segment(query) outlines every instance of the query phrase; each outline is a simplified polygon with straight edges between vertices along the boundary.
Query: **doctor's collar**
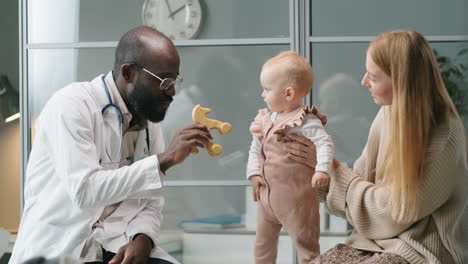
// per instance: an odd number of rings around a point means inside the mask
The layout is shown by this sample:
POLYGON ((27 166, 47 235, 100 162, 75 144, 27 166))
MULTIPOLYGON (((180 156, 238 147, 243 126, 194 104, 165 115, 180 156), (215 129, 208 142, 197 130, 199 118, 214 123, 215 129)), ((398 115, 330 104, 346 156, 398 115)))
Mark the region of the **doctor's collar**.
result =
POLYGON ((129 126, 125 131, 125 132, 138 131, 146 129, 148 126, 148 122, 150 122, 146 120, 142 121, 138 121, 134 118, 133 117, 130 121, 129 126), (137 121, 137 123, 134 122, 137 121))
POLYGON ((114 104, 115 104, 121 108, 123 114, 125 115, 129 113, 130 113, 128 108, 120 93, 115 80, 114 79, 112 71, 105 76, 105 81, 108 87, 112 97, 114 104))

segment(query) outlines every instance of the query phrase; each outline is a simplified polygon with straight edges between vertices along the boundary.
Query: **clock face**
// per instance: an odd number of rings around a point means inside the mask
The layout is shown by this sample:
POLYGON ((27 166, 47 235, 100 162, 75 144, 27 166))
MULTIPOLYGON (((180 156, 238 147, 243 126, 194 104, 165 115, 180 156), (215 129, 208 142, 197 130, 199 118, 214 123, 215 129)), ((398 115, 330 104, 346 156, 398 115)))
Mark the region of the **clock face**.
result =
POLYGON ((199 0, 145 0, 142 12, 143 24, 154 28, 160 31, 171 39, 176 40, 190 39, 196 37, 201 25, 203 12, 199 0))

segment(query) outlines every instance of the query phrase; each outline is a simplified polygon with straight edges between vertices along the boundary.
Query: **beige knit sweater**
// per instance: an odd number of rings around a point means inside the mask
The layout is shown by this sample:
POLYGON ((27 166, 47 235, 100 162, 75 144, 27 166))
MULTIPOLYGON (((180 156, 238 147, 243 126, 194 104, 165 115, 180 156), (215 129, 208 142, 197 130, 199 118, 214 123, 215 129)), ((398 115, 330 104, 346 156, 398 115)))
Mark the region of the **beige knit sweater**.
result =
POLYGON ((382 162, 386 136, 386 110, 382 106, 371 127, 367 144, 360 158, 355 162, 353 170, 343 165, 338 167, 331 179, 329 191, 325 201, 330 213, 346 218, 355 228, 346 243, 355 248, 369 251, 394 253, 403 257, 411 263, 463 263, 463 241, 464 237, 462 225, 468 225, 462 217, 467 201, 465 186, 468 181, 468 173, 464 131, 462 123, 453 117, 447 120, 434 129, 427 155, 424 179, 420 189, 420 204, 418 220, 407 223, 400 223, 393 220, 389 204, 390 190, 376 184, 376 171, 382 162))

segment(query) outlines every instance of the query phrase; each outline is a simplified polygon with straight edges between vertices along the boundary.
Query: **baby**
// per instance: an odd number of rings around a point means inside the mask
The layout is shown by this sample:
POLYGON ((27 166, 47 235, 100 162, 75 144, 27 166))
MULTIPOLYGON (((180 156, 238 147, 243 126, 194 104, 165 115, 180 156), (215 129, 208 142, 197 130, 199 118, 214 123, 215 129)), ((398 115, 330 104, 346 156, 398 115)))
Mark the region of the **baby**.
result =
POLYGON ((313 71, 306 59, 295 52, 285 51, 270 59, 263 65, 260 77, 260 81, 263 88, 262 96, 269 109, 261 109, 251 125, 250 130, 253 136, 247 167, 247 176, 253 187, 253 200, 258 202, 258 214, 257 231, 255 247, 255 260, 256 264, 265 263, 276 263, 277 247, 280 229, 284 226, 295 244, 300 263, 308 263, 320 254, 319 243, 320 228, 318 188, 325 187, 329 184, 329 176, 332 165, 334 146, 331 138, 325 131, 326 116, 319 112, 316 107, 309 108, 303 105, 303 99, 310 91, 313 81, 313 71), (317 163, 315 167, 310 167, 302 163, 294 161, 288 158, 288 153, 282 144, 288 140, 289 133, 294 133, 308 138, 315 143, 317 154, 317 163))

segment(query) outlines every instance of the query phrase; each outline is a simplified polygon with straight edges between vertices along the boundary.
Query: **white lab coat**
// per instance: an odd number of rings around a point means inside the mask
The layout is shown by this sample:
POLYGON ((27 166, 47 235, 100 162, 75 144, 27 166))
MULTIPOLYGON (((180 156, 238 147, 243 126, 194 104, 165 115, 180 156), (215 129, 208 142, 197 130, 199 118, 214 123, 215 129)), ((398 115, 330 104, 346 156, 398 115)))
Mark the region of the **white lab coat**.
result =
MULTIPOLYGON (((146 142, 145 130, 139 131, 134 154, 135 163, 125 166, 114 164, 100 164, 100 160, 109 161, 111 157, 116 158, 119 147, 120 130, 118 116, 115 111, 109 109, 103 117, 101 110, 108 103, 101 77, 97 76, 92 82, 73 83, 55 93, 45 106, 36 122, 36 134, 27 169, 24 193, 25 205, 19 231, 10 261, 11 264, 19 263, 36 256, 56 257, 65 256, 79 259, 85 241, 92 236, 107 250, 114 252, 132 239, 135 234, 144 233, 153 239, 156 246, 151 253, 151 257, 165 259, 175 263, 179 263, 158 246, 164 199, 161 193, 162 183, 156 153, 163 152, 164 144, 159 124, 149 123, 150 144, 151 154, 145 154, 146 142), (92 226, 100 216, 104 206, 123 201, 114 213, 104 220, 104 228, 96 228, 93 235, 92 226)), ((113 82, 110 72, 106 77, 106 83, 113 82)))

